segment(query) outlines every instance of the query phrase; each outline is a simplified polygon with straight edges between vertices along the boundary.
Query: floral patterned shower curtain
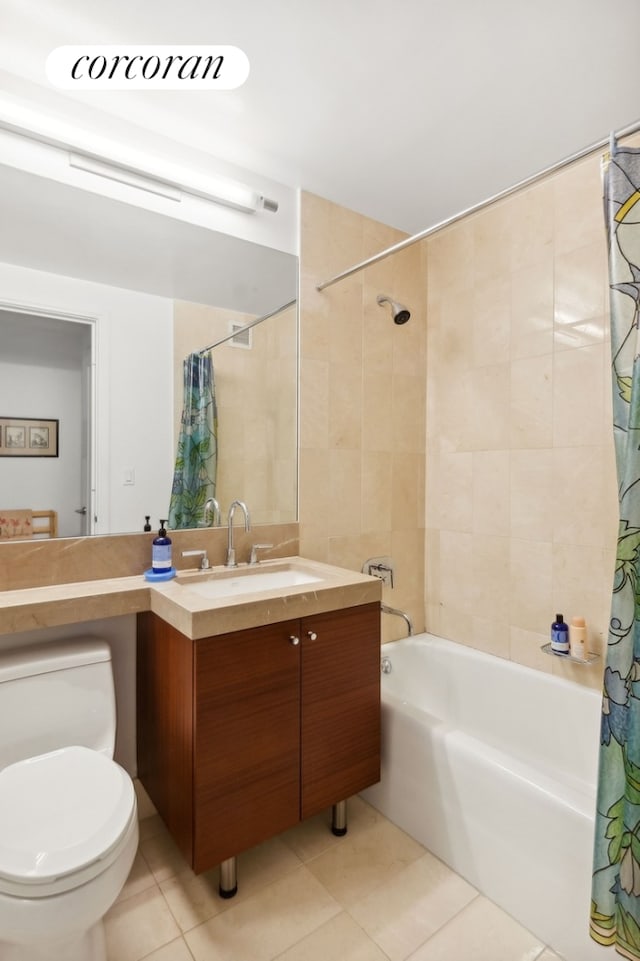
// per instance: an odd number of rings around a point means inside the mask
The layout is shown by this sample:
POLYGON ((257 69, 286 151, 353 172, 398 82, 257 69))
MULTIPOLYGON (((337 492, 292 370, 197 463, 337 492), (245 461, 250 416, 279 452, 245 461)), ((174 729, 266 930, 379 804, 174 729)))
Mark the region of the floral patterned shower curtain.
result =
POLYGON ((612 945, 623 957, 640 960, 640 324, 640 150, 613 147, 605 160, 604 193, 609 255, 614 432, 620 508, 620 522, 604 682, 591 913, 591 936, 601 944, 612 945))
POLYGON ((184 400, 170 504, 168 526, 173 529, 198 527, 203 525, 205 504, 209 498, 215 497, 217 464, 217 414, 211 354, 192 353, 185 359, 183 365, 184 387, 184 400))

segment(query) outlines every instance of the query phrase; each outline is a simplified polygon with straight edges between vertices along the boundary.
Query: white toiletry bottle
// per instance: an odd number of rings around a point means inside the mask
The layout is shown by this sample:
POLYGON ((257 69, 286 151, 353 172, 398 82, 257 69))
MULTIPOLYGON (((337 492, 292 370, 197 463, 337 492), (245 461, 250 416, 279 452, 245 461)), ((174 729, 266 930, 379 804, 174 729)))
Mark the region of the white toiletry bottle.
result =
POLYGON ((580 616, 572 616, 569 628, 569 633, 570 655, 585 661, 587 654, 586 642, 587 638, 587 631, 585 618, 580 616))

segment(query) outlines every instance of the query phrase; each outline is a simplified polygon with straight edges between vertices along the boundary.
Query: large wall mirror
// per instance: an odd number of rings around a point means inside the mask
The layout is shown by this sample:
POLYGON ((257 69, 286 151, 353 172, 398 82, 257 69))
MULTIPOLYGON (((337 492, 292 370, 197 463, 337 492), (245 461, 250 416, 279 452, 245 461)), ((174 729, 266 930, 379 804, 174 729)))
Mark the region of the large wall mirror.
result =
MULTIPOLYGON (((285 523, 297 520, 297 309, 276 310, 297 298, 298 259, 290 253, 200 227, 10 167, 0 166, 0 427, 0 517, 24 510, 56 512, 58 537, 141 531, 148 515, 154 529, 167 516, 182 403, 182 365, 185 355, 223 339, 265 313, 276 312, 270 319, 212 349, 219 424, 218 486, 216 492, 224 522, 232 499, 245 499, 256 523, 285 523), (18 448, 20 420, 27 426, 55 422, 57 449, 46 456, 24 436, 25 450, 18 448), (14 420, 14 430, 7 432, 6 420, 14 420)), ((43 445, 37 429, 32 443, 43 445)))

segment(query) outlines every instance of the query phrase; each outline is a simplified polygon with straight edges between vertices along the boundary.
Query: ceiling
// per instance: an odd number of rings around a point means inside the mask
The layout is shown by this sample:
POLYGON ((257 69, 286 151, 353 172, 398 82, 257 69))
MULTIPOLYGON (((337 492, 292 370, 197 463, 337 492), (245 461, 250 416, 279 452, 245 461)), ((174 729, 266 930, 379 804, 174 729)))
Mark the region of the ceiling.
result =
POLYGON ((504 0, 237 0, 232 2, 96 0, 0 0, 0 71, 40 86, 44 103, 48 95, 43 65, 50 50, 69 43, 234 43, 247 53, 251 67, 248 81, 234 92, 113 91, 64 94, 89 127, 127 120, 142 134, 167 138, 189 147, 197 157, 207 154, 290 186, 300 187, 412 234, 482 201, 640 118, 639 3, 633 0, 539 0, 534 4, 504 0))

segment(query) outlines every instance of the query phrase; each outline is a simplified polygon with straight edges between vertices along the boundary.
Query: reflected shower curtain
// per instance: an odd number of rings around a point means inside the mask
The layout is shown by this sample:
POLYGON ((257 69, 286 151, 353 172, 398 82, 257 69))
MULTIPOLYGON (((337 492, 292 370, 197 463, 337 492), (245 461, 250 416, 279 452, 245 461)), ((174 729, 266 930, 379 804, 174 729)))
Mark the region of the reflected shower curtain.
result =
POLYGON ((640 150, 612 147, 611 154, 605 161, 604 190, 609 252, 614 433, 620 509, 620 521, 604 681, 591 914, 591 936, 601 944, 612 945, 625 958, 640 959, 640 338, 639 334, 640 274, 640 150))
POLYGON ((206 500, 215 496, 217 464, 217 414, 211 354, 192 353, 183 362, 184 400, 170 504, 168 525, 171 529, 191 528, 203 525, 206 500))

